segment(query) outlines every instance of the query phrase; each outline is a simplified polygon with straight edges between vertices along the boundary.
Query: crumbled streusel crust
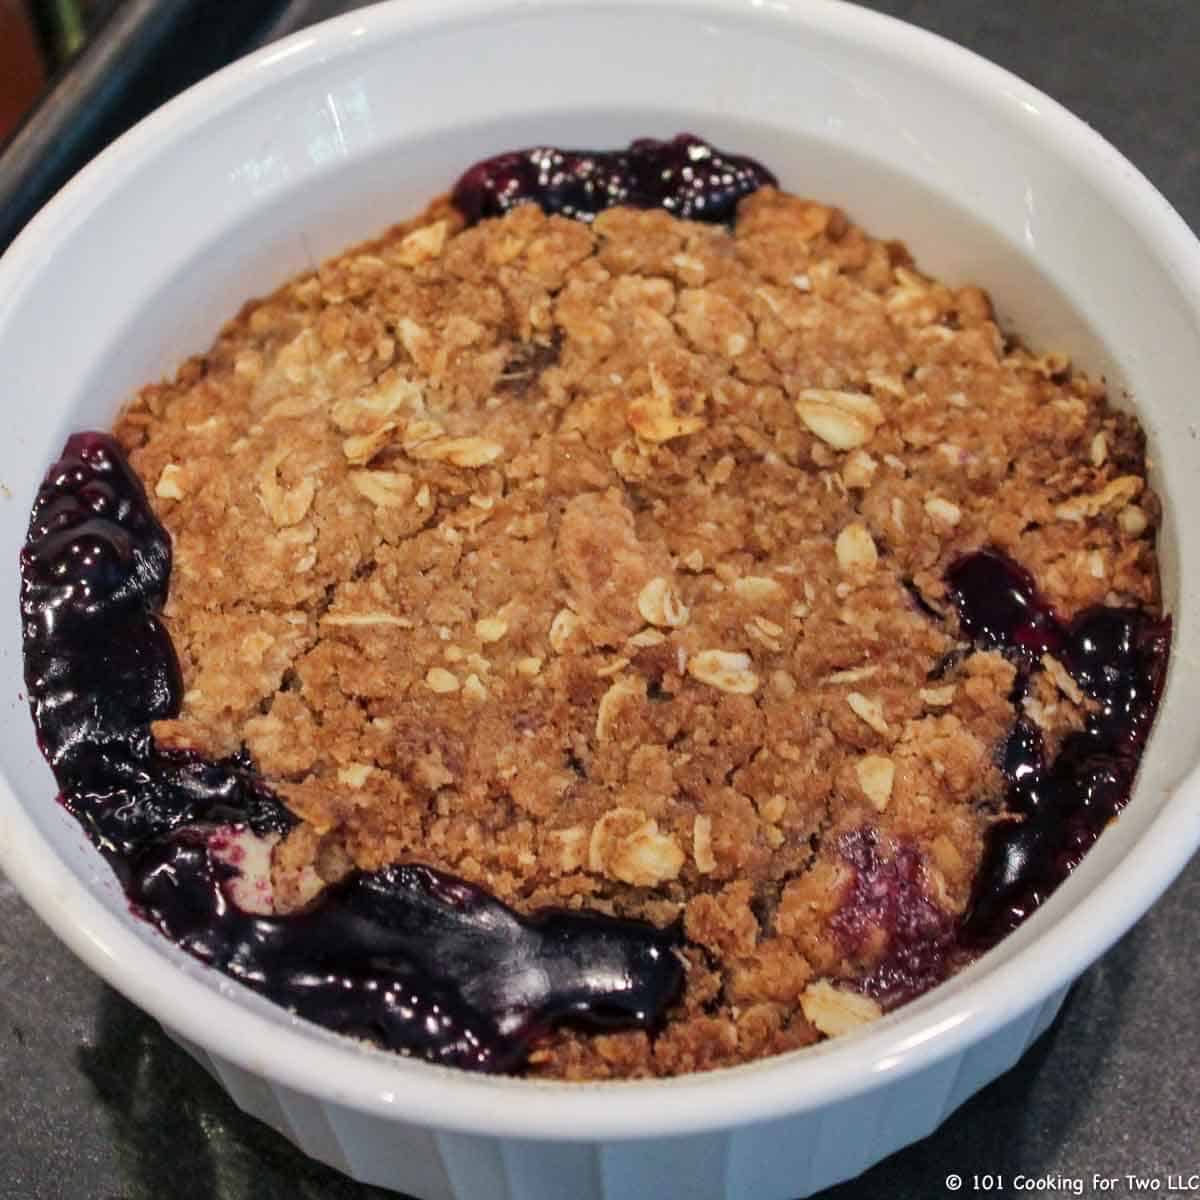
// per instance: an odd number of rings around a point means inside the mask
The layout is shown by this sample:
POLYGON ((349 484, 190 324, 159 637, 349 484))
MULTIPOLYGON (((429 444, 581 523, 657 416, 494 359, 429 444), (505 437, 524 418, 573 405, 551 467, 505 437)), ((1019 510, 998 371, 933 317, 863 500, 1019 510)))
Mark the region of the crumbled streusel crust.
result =
MULTIPOLYGON (((742 203, 735 231, 680 221, 660 211, 610 210, 589 226, 525 208, 468 230, 445 203, 250 305, 172 382, 144 389, 117 426, 175 544, 168 622, 187 685, 181 717, 155 726, 159 741, 221 755, 243 746, 302 822, 274 852, 275 904, 295 908, 348 869, 416 858, 481 884, 515 907, 582 906, 685 926, 689 969, 685 995, 661 1035, 556 1033, 532 1058, 531 1072, 569 1078, 671 1074, 769 1055, 854 1027, 880 1010, 851 986, 888 953, 886 928, 839 932, 835 918, 849 885, 844 835, 873 830, 883 857, 915 847, 927 897, 948 915, 962 911, 1002 789, 995 757, 1015 718, 1011 664, 963 644, 945 596, 944 569, 962 553, 990 544, 1024 565, 1065 617, 1095 602, 1156 606, 1155 498, 1147 489, 1138 427, 1105 405, 1102 388, 1053 355, 1032 355, 997 329, 986 293, 924 278, 900 244, 872 239, 835 209, 765 188, 742 203)), ((1052 659, 1020 703, 1053 742, 1080 723, 1084 698, 1052 659)))

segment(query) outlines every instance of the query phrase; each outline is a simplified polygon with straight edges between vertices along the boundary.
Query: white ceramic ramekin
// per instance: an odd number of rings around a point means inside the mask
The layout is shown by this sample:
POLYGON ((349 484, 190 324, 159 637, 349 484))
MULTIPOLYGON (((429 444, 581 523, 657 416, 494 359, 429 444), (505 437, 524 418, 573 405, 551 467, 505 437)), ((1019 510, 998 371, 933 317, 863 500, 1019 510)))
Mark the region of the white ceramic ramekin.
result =
POLYGON ((12 424, 0 451, 0 535, 7 620, 0 621, 0 863, 37 911, 88 964, 158 1019, 223 1081, 239 1104, 279 1129, 307 1152, 359 1178, 434 1200, 654 1198, 790 1200, 847 1177, 932 1129, 974 1091, 1011 1065, 1053 1016, 1070 982, 1156 898, 1200 842, 1197 711, 1200 706, 1200 547, 1175 516, 1200 506, 1200 442, 1193 421, 1194 381, 1200 377, 1200 248, 1177 216, 1138 172, 1074 117, 1014 77, 935 37, 834 0, 578 0, 396 0, 301 33, 221 72, 146 121, 89 167, 36 219, 0 263, 0 372, 12 424), (860 1033, 772 1061, 666 1082, 572 1085, 474 1077, 369 1050, 298 1021, 179 953, 130 917, 110 873, 53 801, 54 784, 37 751, 22 694, 15 564, 34 488, 70 429, 107 424, 130 391, 205 345, 242 300, 418 208, 479 156, 537 141, 607 145, 687 129, 767 161, 790 189, 840 202, 873 231, 904 238, 928 269, 991 287, 1003 320, 1042 347, 1068 350, 1141 413, 1167 515, 1161 543, 1175 642, 1168 686, 1134 800, 1071 878, 1021 930, 951 983, 860 1033))

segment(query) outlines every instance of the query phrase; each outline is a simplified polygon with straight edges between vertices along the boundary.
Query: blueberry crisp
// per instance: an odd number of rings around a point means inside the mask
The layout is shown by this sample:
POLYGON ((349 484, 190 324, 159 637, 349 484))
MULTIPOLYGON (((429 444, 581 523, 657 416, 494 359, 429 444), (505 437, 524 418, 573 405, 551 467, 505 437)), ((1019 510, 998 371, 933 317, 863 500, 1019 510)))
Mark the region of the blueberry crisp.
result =
POLYGON ((683 136, 606 153, 535 148, 479 163, 424 213, 246 305, 205 353, 131 399, 112 433, 75 434, 38 492, 21 566, 26 674, 36 727, 68 807, 112 864, 136 911, 184 949, 308 1019, 430 1062, 564 1080, 671 1075, 774 1055, 856 1028, 936 985, 1014 928, 1061 882, 1127 800, 1163 683, 1171 629, 1161 610, 1154 539, 1159 517, 1136 421, 1107 405, 1103 387, 1056 353, 1036 353, 999 328, 986 292, 929 279, 899 243, 871 237, 837 208, 785 193, 763 166, 683 136))

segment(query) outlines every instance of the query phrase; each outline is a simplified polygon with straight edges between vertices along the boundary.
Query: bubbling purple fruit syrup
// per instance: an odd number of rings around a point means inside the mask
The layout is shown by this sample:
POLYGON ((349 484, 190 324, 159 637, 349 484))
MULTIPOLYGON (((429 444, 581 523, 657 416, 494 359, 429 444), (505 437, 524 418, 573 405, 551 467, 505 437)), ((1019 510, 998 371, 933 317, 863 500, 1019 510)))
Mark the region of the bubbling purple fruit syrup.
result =
POLYGON ((192 954, 307 1019, 431 1061, 485 1071, 517 1069, 536 1039, 562 1020, 600 1028, 654 1027, 680 991, 683 974, 676 931, 594 913, 544 910, 523 918, 475 886, 425 866, 401 863, 373 873, 357 872, 325 890, 307 910, 288 916, 254 915, 232 902, 230 885, 238 871, 215 853, 233 825, 264 834, 286 831, 296 820, 262 781, 245 754, 213 762, 193 752, 160 750, 151 737, 150 722, 179 712, 182 680, 172 644, 157 615, 166 597, 171 563, 170 541, 115 440, 104 433, 72 435, 38 492, 21 561, 25 674, 36 731, 68 808, 112 864, 135 911, 192 954))
POLYGON ((683 133, 668 141, 645 138, 634 140, 626 150, 606 151, 536 147, 502 154, 474 165, 459 179, 450 199, 470 224, 507 213, 522 203, 537 203, 545 212, 587 221, 611 207, 660 208, 679 218, 723 224, 734 220, 738 200, 764 186, 777 184, 774 174, 752 159, 723 152, 691 134, 683 133))

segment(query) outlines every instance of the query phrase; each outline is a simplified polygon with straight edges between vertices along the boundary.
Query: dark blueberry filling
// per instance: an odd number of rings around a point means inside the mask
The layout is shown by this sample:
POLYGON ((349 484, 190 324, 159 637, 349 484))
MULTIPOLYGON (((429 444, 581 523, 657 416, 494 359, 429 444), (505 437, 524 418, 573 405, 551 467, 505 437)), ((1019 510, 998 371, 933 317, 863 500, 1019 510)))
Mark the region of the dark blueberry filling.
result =
POLYGON ((179 667, 168 635, 155 614, 165 600, 171 564, 170 540, 150 509, 142 487, 111 436, 86 433, 72 436, 38 492, 21 561, 21 596, 26 684, 39 742, 61 786, 63 801, 124 878, 141 845, 194 821, 243 821, 259 832, 285 830, 294 820, 255 775, 243 756, 212 762, 187 752, 158 750, 150 739, 149 722, 177 713, 181 686, 179 667))
POLYGON ((1044 653, 1056 656, 1094 706, 1083 729, 1067 736, 1053 761, 1047 761, 1040 731, 1024 718, 1017 720, 1000 763, 1007 785, 1004 808, 1010 817, 992 826, 960 936, 965 947, 987 948, 1013 929, 1052 893, 1127 801, 1156 710, 1166 670, 1171 630, 1169 618, 1157 618, 1133 608, 1097 607, 1082 612, 1069 624, 1063 623, 1038 594, 1029 573, 999 553, 981 551, 962 558, 951 567, 946 580, 964 632, 979 645, 1005 651, 1023 670, 1017 688, 1044 653))
POLYGON ((88 432, 72 436, 38 492, 21 561, 26 684, 39 741, 62 789, 63 802, 114 866, 136 911, 191 953, 279 1003, 323 1025, 434 1061, 486 1071, 518 1068, 535 1039, 561 1020, 597 1027, 654 1027, 683 984, 677 932, 597 914, 544 910, 525 919, 474 886, 426 867, 408 863, 372 873, 357 872, 325 891, 307 911, 285 917, 252 915, 231 901, 228 885, 237 870, 213 856, 216 836, 224 825, 248 825, 257 833, 286 830, 295 821, 242 755, 214 762, 196 754, 155 748, 149 723, 178 713, 182 681, 171 642, 156 614, 166 597, 171 561, 169 540, 113 437, 88 432))
POLYGON ((248 914, 231 903, 223 885, 236 871, 212 858, 207 830, 192 825, 148 847, 140 856, 128 890, 135 908, 187 951, 299 1014, 331 1028, 448 1065, 487 1071, 516 1069, 533 1041, 558 1021, 575 1020, 595 1028, 645 1026, 654 1023, 682 980, 671 936, 644 924, 585 912, 545 910, 526 920, 478 888, 420 864, 395 865, 373 873, 357 872, 326 890, 310 910, 284 917, 248 914))
POLYGON ((627 149, 615 151, 573 150, 539 147, 506 153, 476 164, 461 177, 453 190, 452 201, 469 223, 503 215, 523 203, 537 203, 545 212, 587 221, 603 210, 620 205, 663 209, 677 217, 715 223, 732 222, 740 199, 763 186, 777 184, 773 174, 754 160, 721 151, 686 132, 668 141, 645 138, 633 141, 627 149))
POLYGON ((886 934, 888 951, 860 984, 863 991, 890 1007, 916 997, 947 977, 957 948, 957 921, 931 900, 925 889, 921 855, 915 846, 900 846, 892 857, 885 859, 879 852, 877 834, 871 830, 859 830, 844 835, 837 849, 852 872, 848 895, 833 919, 833 928, 846 952, 852 955, 863 949, 878 929, 886 934))
POLYGON ((1065 625, 1040 597, 1029 573, 1007 557, 986 549, 960 558, 946 574, 950 595, 964 633, 979 647, 1001 651, 1018 666, 1017 698, 1044 654, 1054 654, 1094 705, 1083 729, 1066 737, 1056 757, 1048 762, 1041 731, 1025 717, 1017 720, 1003 748, 999 765, 1006 783, 1001 819, 990 829, 966 914, 956 921, 932 901, 925 889, 919 849, 901 844, 889 858, 880 855, 877 835, 867 828, 844 835, 837 849, 852 877, 832 924, 847 955, 856 955, 882 930, 888 949, 858 986, 890 1008, 928 990, 1014 929, 1055 890, 1129 798, 1140 757, 1154 717, 1166 670, 1171 622, 1131 608, 1095 607, 1065 625))

